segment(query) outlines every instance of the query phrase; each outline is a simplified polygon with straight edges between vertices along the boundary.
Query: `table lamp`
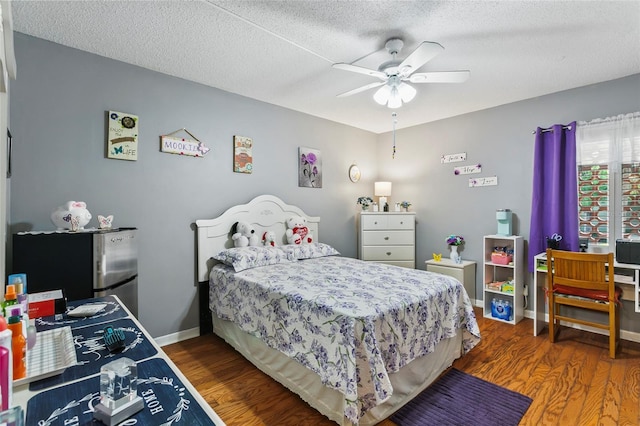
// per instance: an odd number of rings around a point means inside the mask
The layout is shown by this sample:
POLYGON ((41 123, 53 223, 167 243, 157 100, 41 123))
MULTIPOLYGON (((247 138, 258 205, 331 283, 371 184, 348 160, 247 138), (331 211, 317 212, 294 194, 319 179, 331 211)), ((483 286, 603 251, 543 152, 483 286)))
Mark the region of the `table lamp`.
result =
POLYGON ((392 182, 375 182, 374 187, 374 194, 379 197, 379 204, 381 208, 384 207, 387 202, 387 197, 391 195, 392 186, 392 182))

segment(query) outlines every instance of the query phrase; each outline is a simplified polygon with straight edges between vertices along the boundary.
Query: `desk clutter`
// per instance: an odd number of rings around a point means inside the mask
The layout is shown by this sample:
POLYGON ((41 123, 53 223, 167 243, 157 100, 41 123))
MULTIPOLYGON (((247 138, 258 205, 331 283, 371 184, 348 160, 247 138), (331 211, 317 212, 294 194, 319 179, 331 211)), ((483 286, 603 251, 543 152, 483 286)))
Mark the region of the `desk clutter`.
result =
POLYGON ((137 361, 153 356, 158 352, 144 334, 134 323, 131 319, 121 318, 110 322, 78 327, 71 327, 77 359, 77 364, 66 368, 61 374, 33 382, 29 386, 29 390, 39 390, 65 383, 87 376, 99 373, 101 366, 122 357, 127 357, 137 361), (124 346, 119 352, 111 352, 104 338, 105 330, 108 327, 125 335, 124 346))
MULTIPOLYGON (((212 422, 200 406, 194 402, 194 396, 187 390, 182 382, 163 359, 153 358, 137 363, 137 376, 133 381, 137 389, 137 394, 144 402, 144 408, 132 416, 128 424, 149 425, 172 424, 195 426, 212 424, 212 422)), ((53 420, 58 424, 70 424, 85 425, 101 423, 92 423, 96 406, 100 400, 100 376, 93 376, 83 380, 41 392, 30 399, 27 406, 26 425, 37 425, 52 424, 53 420)))
POLYGON ((108 426, 120 424, 167 424, 210 425, 219 419, 190 384, 185 387, 176 368, 116 296, 108 296, 67 302, 61 291, 53 291, 46 294, 26 295, 26 274, 17 274, 9 278, 1 308, 0 323, 0 423, 15 426, 61 424, 104 424, 108 426))

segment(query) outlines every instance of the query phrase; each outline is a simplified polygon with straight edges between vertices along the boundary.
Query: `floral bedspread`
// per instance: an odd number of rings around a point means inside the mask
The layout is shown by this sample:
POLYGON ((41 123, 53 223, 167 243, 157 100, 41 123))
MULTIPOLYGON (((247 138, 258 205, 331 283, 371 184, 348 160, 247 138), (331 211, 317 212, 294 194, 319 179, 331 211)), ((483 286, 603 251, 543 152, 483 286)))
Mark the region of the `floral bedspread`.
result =
POLYGON ((296 360, 319 375, 325 385, 344 393, 347 404, 344 415, 355 424, 366 411, 388 399, 393 392, 388 373, 396 372, 414 359, 433 351, 441 340, 463 333, 463 354, 472 349, 480 340, 480 333, 469 297, 460 282, 450 277, 425 271, 373 263, 337 256, 330 256, 250 269, 235 273, 231 266, 215 265, 210 276, 210 308, 218 317, 235 322, 244 330, 261 339, 268 345, 296 360))

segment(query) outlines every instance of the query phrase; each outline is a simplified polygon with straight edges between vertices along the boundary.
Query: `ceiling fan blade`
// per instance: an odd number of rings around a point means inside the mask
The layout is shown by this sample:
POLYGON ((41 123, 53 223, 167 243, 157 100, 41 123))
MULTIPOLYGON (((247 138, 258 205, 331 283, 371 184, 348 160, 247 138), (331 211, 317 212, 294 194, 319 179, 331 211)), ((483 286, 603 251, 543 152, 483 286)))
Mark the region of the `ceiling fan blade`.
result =
POLYGON ((454 71, 432 72, 427 72, 415 74, 411 75, 408 79, 411 83, 460 83, 464 82, 468 79, 470 75, 470 71, 466 70, 461 71, 454 71))
POLYGON ((344 63, 337 63, 332 65, 333 68, 368 75, 379 78, 385 80, 389 77, 383 72, 379 71, 362 67, 344 63))
POLYGON ((367 90, 373 88, 381 86, 387 83, 385 82, 374 82, 376 83, 371 83, 361 87, 345 92, 341 94, 337 95, 337 97, 345 97, 353 95, 367 90))
POLYGON ((398 67, 398 68, 403 76, 408 76, 417 70, 445 49, 439 43, 424 41, 406 58, 402 62, 398 67))

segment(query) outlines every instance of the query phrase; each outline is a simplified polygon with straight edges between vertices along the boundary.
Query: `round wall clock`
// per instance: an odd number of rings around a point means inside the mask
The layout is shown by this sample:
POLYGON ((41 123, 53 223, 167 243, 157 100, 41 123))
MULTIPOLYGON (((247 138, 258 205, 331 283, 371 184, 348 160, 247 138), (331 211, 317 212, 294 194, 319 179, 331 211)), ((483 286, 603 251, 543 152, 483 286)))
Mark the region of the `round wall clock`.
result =
POLYGON ((352 164, 349 169, 349 177, 351 181, 355 183, 359 181, 361 177, 361 173, 359 168, 356 164, 352 164))

